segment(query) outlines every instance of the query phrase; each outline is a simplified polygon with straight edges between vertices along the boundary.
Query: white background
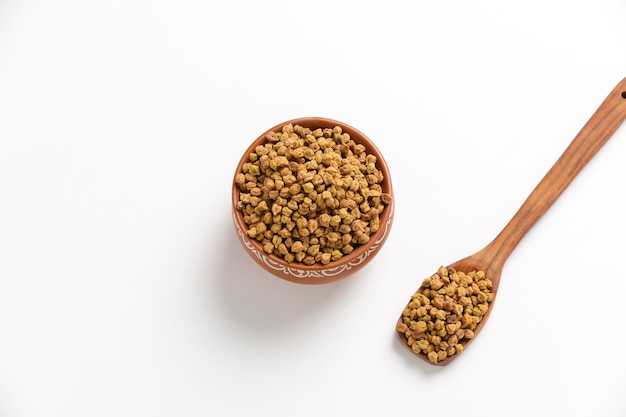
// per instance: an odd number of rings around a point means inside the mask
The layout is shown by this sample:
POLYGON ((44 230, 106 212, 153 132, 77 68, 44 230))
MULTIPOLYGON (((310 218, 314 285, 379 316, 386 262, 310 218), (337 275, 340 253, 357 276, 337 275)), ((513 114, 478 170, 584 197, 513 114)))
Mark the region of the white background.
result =
POLYGON ((619 130, 522 241, 505 265, 499 296, 489 323, 468 350, 448 367, 433 367, 410 354, 396 339, 394 324, 409 296, 435 269, 481 249, 498 233, 617 82, 626 76, 626 4, 623 0, 568 1, 294 1, 0 0, 0 417, 201 416, 383 416, 404 415, 533 416, 626 416, 626 376, 624 306, 624 181, 626 177, 626 127, 619 130), (289 283, 260 270, 239 244, 230 217, 230 187, 237 161, 254 137, 282 121, 301 116, 322 116, 347 122, 373 139, 389 163, 396 196, 396 219, 382 252, 360 273, 335 284, 312 286, 289 283))

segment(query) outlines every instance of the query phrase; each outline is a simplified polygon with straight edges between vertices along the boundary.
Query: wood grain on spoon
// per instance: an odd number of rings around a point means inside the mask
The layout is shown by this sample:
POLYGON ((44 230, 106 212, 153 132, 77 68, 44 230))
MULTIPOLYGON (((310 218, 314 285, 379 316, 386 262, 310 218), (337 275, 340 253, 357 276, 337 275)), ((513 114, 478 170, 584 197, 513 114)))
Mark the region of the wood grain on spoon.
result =
MULTIPOLYGON (((550 207, 587 163, 608 140, 626 118, 626 77, 615 86, 615 87, 602 103, 559 158, 527 198, 520 208, 497 236, 486 247, 474 254, 450 264, 450 268, 467 273, 476 270, 482 270, 493 283, 494 300, 474 331, 476 337, 485 325, 492 311, 500 281, 503 267, 509 256, 528 231, 550 207)), ((446 365, 460 355, 455 354, 435 363, 429 361, 424 353, 415 355, 433 365, 446 365)), ((398 333, 401 342, 413 353, 404 335, 398 333)), ((474 338, 461 340, 465 349, 474 338)), ((423 291, 424 287, 419 287, 418 292, 423 291)), ((398 324, 403 320, 401 315, 398 324)))

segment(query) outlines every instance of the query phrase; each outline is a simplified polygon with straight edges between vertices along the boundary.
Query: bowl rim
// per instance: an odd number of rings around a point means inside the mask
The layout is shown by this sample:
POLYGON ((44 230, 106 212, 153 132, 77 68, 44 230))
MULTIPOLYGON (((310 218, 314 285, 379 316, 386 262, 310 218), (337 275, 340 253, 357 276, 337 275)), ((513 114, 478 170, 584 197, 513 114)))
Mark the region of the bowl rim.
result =
POLYGON ((280 275, 291 276, 297 278, 330 278, 351 270, 369 261, 374 252, 378 250, 387 238, 392 224, 395 201, 391 177, 387 163, 382 154, 370 138, 360 131, 347 123, 323 117, 299 117, 282 122, 268 129, 260 135, 249 145, 240 158, 233 176, 231 192, 233 221, 240 239, 246 248, 252 255, 269 268, 280 275), (318 263, 309 266, 299 262, 288 262, 276 255, 265 252, 260 242, 247 236, 247 226, 243 220, 243 215, 236 207, 239 200, 239 188, 235 182, 235 176, 241 172, 244 163, 248 162, 247 157, 257 146, 265 142, 267 133, 278 131, 284 126, 290 123, 294 126, 298 124, 309 128, 341 126, 343 131, 348 133, 355 142, 364 145, 368 153, 374 154, 377 158, 377 168, 382 171, 384 179, 381 185, 384 192, 391 195, 392 199, 383 212, 379 230, 372 234, 368 243, 356 247, 354 251, 338 260, 325 265, 318 263))

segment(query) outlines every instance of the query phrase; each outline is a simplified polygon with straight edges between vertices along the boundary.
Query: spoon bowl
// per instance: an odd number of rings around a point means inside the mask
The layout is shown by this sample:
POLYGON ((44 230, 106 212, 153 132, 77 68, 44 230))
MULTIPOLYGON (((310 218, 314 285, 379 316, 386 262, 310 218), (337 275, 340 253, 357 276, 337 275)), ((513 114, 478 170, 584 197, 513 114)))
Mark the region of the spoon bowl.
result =
MULTIPOLYGON (((484 327, 492 311, 505 262, 520 241, 541 216, 545 213, 587 163, 609 139, 626 118, 626 77, 616 85, 559 158, 527 198, 515 214, 494 240, 481 250, 449 265, 450 268, 466 273, 473 271, 483 271, 492 283, 491 291, 494 296, 482 318, 473 331, 475 337, 460 340, 464 351, 484 327)), ((415 353, 403 333, 397 332, 401 343, 417 356, 431 364, 440 366, 448 364, 460 355, 454 354, 436 362, 431 362, 423 352, 415 353)), ((415 292, 420 293, 425 289, 423 285, 415 292)), ((401 314, 396 327, 402 322, 403 317, 401 314)), ((405 309, 409 307, 410 299, 405 309)))

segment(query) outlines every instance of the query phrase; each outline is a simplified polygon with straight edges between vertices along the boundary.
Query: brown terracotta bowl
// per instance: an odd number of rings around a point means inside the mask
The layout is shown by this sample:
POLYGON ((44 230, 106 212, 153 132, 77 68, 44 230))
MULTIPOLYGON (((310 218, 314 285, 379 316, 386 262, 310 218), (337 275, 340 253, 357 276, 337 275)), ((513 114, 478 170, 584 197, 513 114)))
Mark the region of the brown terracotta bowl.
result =
POLYGON ((240 189, 233 177, 232 186, 232 214, 237 235, 245 250, 252 259, 265 270, 276 276, 291 282, 305 284, 320 284, 333 282, 347 277, 355 273, 369 263, 380 250, 388 237, 393 222, 394 205, 392 183, 388 167, 381 153, 371 140, 358 130, 344 123, 329 119, 317 117, 307 117, 286 121, 275 126, 260 135, 252 143, 243 154, 236 168, 235 175, 242 172, 243 164, 249 161, 249 156, 258 146, 266 143, 266 135, 271 132, 280 132, 284 126, 290 123, 294 126, 298 125, 313 130, 320 128, 333 128, 338 125, 358 144, 362 144, 368 153, 377 157, 376 166, 384 178, 381 184, 382 192, 391 196, 391 202, 387 204, 380 216, 380 227, 375 233, 371 234, 368 242, 360 246, 356 246, 352 252, 335 261, 331 261, 327 264, 317 263, 310 265, 295 261, 289 263, 281 257, 274 254, 265 252, 261 243, 257 240, 249 237, 247 232, 248 227, 244 221, 244 214, 236 208, 240 197, 240 189))

